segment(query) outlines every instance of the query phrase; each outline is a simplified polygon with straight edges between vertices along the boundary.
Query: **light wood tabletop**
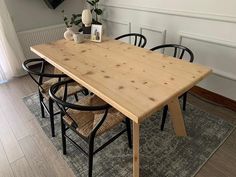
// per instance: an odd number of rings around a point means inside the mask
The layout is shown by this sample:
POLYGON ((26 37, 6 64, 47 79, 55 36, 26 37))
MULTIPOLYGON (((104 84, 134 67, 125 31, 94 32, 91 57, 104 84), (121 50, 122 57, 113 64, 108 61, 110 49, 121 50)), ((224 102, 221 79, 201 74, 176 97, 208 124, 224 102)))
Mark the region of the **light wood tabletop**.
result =
POLYGON ((88 41, 80 44, 76 44, 72 41, 61 40, 54 42, 39 45, 31 47, 31 50, 61 71, 94 93, 121 112, 128 117, 133 120, 134 170, 133 175, 139 177, 139 125, 143 120, 163 107, 163 106, 168 105, 171 116, 172 122, 176 135, 181 136, 186 136, 186 132, 182 115, 179 104, 178 97, 190 89, 205 77, 211 73, 211 69, 197 64, 193 64, 183 60, 177 60, 172 57, 161 54, 157 52, 153 52, 146 49, 136 47, 126 43, 107 38, 101 43, 96 43, 88 41))
POLYGON ((156 52, 152 52, 148 50, 129 45, 120 41, 110 40, 106 40, 101 43, 88 42, 80 44, 76 44, 72 41, 61 40, 53 43, 40 45, 32 47, 32 51, 39 55, 60 70, 90 90, 109 103, 114 107, 133 120, 138 123, 151 114, 163 107, 173 97, 181 95, 192 87, 203 78, 210 73, 210 69, 196 64, 192 64, 188 62, 173 59, 172 57, 165 56, 156 52))

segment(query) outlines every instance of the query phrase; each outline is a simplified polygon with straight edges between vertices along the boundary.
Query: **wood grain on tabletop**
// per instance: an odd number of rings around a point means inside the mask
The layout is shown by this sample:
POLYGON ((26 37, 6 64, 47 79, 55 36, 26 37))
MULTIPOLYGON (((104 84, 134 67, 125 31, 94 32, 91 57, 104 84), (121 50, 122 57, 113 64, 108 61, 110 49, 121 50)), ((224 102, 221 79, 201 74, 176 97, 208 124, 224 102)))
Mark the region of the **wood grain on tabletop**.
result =
POLYGON ((208 68, 197 64, 192 64, 188 62, 174 59, 170 56, 166 56, 157 52, 152 52, 146 49, 136 47, 123 42, 107 38, 101 43, 95 43, 88 41, 80 44, 76 44, 72 41, 61 40, 54 42, 31 47, 32 51, 81 84, 93 92, 134 121, 139 122, 168 103, 172 98, 182 94, 188 90, 205 77, 212 71, 208 68))

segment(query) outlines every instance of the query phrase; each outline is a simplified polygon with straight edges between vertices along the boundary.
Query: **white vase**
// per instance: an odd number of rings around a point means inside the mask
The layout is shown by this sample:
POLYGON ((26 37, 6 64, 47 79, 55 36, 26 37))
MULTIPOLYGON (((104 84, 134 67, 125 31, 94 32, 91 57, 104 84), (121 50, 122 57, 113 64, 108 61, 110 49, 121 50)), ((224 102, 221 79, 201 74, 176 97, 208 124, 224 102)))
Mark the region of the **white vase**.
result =
POLYGON ((73 28, 67 28, 67 29, 64 34, 64 38, 67 40, 73 40, 73 36, 74 32, 72 29, 73 28))
POLYGON ((92 21, 92 17, 91 10, 89 9, 84 9, 82 13, 82 22, 85 26, 86 27, 92 26, 91 25, 92 21))

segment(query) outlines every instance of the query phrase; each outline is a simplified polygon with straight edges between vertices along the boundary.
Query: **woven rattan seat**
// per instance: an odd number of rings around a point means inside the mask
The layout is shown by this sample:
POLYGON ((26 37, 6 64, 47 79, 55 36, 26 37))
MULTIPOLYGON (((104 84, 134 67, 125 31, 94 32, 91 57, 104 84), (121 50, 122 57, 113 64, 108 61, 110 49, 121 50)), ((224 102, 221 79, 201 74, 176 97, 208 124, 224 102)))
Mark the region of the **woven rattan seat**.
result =
MULTIPOLYGON (((58 82, 58 79, 57 78, 53 78, 46 81, 41 85, 40 90, 44 97, 45 98, 48 100, 50 98, 49 94, 49 90, 52 85, 58 82)), ((74 82, 75 83, 72 83, 68 84, 68 96, 73 95, 82 90, 83 88, 79 84, 74 82)), ((62 87, 58 90, 57 95, 59 97, 63 97, 64 91, 64 87, 62 87)))
MULTIPOLYGON (((63 118, 66 123, 71 127, 73 123, 73 119, 76 123, 77 125, 76 131, 85 137, 88 137, 93 129, 99 121, 100 121, 104 114, 104 111, 83 111, 68 109, 67 111, 68 115, 65 115, 63 118)), ((121 113, 114 108, 110 108, 106 119, 102 125, 99 129, 96 134, 98 136, 111 129, 123 121, 126 117, 121 113)), ((76 104, 88 106, 94 106, 107 104, 105 102, 95 95, 91 96, 88 96, 81 99, 76 104)))

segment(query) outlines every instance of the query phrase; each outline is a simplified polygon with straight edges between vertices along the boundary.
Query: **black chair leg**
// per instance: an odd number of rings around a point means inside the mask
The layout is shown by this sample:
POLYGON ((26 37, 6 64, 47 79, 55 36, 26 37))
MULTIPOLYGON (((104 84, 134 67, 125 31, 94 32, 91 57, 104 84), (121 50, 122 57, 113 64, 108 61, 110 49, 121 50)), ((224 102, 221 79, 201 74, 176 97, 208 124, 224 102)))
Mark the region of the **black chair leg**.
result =
POLYGON ((89 141, 89 145, 88 160, 89 160, 88 163, 88 177, 92 177, 93 167, 93 157, 94 143, 94 137, 91 137, 89 141))
POLYGON ((163 115, 161 121, 161 131, 165 130, 164 129, 164 127, 167 115, 168 110, 168 106, 166 105, 163 110, 163 115))
POLYGON ((61 116, 61 130, 62 140, 62 144, 63 154, 66 155, 67 154, 66 147, 66 136, 65 138, 66 132, 66 127, 62 117, 62 114, 61 116))
POLYGON ((187 98, 187 93, 188 92, 184 93, 183 98, 183 109, 185 112, 186 108, 187 98))
POLYGON ((74 94, 75 100, 78 101, 78 97, 77 94, 74 94))
POLYGON ((44 118, 45 118, 45 114, 43 105, 42 104, 43 100, 43 96, 39 90, 38 95, 39 93, 39 98, 41 110, 41 117, 44 118))
POLYGON ((51 133, 52 137, 55 137, 55 132, 54 121, 54 117, 53 104, 53 100, 51 99, 49 99, 49 109, 50 119, 51 129, 51 133))
POLYGON ((131 128, 130 119, 126 118, 126 124, 127 134, 128 140, 129 148, 132 149, 132 143, 131 132, 131 128))

